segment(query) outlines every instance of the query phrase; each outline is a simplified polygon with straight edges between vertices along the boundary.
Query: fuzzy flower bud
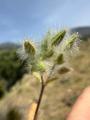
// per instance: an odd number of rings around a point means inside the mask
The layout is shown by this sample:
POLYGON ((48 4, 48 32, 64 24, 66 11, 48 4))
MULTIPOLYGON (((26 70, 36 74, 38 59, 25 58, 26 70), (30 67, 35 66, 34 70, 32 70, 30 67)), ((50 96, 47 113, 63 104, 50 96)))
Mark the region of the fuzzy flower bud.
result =
POLYGON ((72 47, 77 40, 78 40, 79 36, 77 33, 73 33, 75 34, 71 35, 71 37, 65 41, 65 43, 63 45, 63 50, 69 49, 72 48, 72 47))
POLYGON ((63 30, 59 32, 52 38, 52 47, 54 45, 55 46, 60 44, 60 43, 63 39, 66 33, 66 32, 67 31, 63 30))
POLYGON ((35 55, 35 51, 36 51, 34 46, 30 41, 26 40, 24 42, 24 48, 26 53, 31 55, 35 55))

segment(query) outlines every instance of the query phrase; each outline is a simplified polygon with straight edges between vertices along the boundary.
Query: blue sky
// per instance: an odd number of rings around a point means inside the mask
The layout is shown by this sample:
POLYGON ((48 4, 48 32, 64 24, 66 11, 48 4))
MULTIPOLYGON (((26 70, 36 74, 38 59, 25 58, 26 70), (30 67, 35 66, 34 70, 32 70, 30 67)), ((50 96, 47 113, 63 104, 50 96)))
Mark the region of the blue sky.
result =
POLYGON ((4 42, 8 41, 17 42, 22 40, 26 38, 32 38, 33 40, 37 40, 37 41, 42 38, 42 37, 48 29, 52 29, 67 28, 67 27, 69 28, 73 27, 90 25, 90 0, 0 0, 0 42, 4 42))

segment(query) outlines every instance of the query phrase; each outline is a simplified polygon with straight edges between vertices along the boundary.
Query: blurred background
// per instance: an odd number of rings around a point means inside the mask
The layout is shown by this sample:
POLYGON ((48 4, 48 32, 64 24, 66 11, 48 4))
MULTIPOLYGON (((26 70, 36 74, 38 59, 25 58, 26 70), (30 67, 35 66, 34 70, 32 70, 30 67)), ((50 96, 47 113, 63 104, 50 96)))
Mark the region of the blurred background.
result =
POLYGON ((69 0, 0 0, 0 120, 30 120, 28 117, 30 106, 34 99, 38 98, 39 90, 40 86, 38 82, 33 79, 31 75, 28 74, 26 67, 26 63, 22 61, 18 58, 17 51, 20 47, 24 39, 30 39, 36 43, 41 41, 48 30, 55 30, 68 29, 72 32, 78 32, 82 41, 80 45, 80 54, 69 62, 75 70, 69 75, 60 78, 60 80, 49 85, 46 90, 43 99, 39 116, 39 120, 66 120, 67 115, 70 111, 73 104, 84 88, 90 85, 90 74, 89 76, 90 70, 90 0, 73 0, 75 1, 69 0))

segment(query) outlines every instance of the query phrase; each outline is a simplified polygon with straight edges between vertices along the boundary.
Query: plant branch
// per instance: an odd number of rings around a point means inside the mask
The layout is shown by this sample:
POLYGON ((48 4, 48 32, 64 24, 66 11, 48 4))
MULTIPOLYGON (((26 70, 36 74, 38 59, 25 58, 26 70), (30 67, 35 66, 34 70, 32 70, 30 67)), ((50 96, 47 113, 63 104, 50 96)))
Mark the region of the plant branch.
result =
POLYGON ((41 102, 43 95, 43 94, 45 87, 43 79, 43 76, 41 74, 41 88, 39 97, 37 107, 35 112, 34 119, 32 120, 37 120, 38 113, 41 102))
POLYGON ((57 64, 53 64, 53 65, 47 78, 45 86, 46 85, 47 85, 49 78, 51 77, 56 65, 57 64))
MULTIPOLYGON (((42 74, 41 76, 41 88, 39 97, 36 110, 35 112, 34 119, 32 120, 37 120, 38 113, 41 102, 43 95, 46 84, 44 82, 42 74)), ((47 78, 47 82, 48 80, 52 74, 53 71, 56 65, 55 63, 52 67, 50 72, 47 78)))

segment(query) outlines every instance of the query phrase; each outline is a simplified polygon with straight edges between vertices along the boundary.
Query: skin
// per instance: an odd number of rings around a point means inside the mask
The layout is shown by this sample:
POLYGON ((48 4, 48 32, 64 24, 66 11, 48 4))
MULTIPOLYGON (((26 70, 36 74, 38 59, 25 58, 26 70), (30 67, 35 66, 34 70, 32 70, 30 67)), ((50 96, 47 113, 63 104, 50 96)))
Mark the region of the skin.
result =
POLYGON ((77 100, 75 104, 72 109, 72 110, 69 115, 67 119, 68 120, 90 120, 90 87, 89 87, 87 88, 86 88, 77 100))

